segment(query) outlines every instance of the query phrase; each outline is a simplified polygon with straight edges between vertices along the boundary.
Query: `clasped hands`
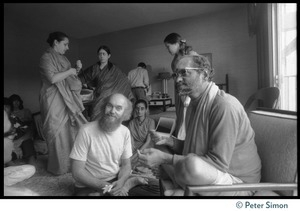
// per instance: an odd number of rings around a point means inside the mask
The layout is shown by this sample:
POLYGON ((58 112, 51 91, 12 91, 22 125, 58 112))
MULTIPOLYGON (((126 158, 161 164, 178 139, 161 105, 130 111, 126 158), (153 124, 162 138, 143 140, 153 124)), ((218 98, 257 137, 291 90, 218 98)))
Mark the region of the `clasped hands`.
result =
MULTIPOLYGON (((137 150, 139 162, 144 165, 150 167, 156 166, 166 162, 167 157, 167 153, 163 152, 160 150, 152 148, 147 148, 149 149, 144 149, 140 151, 138 150, 137 150)), ((153 130, 150 131, 151 140, 157 145, 165 145, 170 146, 172 147, 174 143, 172 137, 167 137, 161 136, 156 132, 153 130)))

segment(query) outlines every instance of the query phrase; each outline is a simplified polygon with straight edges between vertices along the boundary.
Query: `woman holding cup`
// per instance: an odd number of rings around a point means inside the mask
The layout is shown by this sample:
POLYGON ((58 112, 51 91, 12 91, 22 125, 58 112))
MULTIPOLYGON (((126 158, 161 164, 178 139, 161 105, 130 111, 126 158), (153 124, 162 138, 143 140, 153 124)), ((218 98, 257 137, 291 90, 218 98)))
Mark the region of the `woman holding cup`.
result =
POLYGON ((82 67, 81 61, 77 60, 75 68, 71 67, 71 64, 64 54, 69 48, 69 38, 64 32, 54 32, 49 34, 47 42, 50 46, 43 54, 40 60, 40 73, 42 81, 42 85, 39 98, 42 122, 43 122, 42 129, 47 142, 49 155, 48 156, 48 163, 47 170, 52 173, 58 175, 70 172, 71 168, 69 155, 73 146, 73 142, 74 140, 80 125, 85 124, 87 121, 82 113, 84 107, 81 100, 80 93, 82 86, 81 82, 77 76, 78 73, 82 67))

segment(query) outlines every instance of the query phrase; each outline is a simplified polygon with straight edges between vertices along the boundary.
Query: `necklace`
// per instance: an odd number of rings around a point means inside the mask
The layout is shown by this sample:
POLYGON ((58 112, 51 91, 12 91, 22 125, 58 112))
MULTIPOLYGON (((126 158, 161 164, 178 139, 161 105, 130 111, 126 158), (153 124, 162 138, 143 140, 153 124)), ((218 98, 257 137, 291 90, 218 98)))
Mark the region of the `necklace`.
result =
POLYGON ((138 123, 140 127, 142 125, 146 118, 144 118, 141 122, 138 118, 138 123))

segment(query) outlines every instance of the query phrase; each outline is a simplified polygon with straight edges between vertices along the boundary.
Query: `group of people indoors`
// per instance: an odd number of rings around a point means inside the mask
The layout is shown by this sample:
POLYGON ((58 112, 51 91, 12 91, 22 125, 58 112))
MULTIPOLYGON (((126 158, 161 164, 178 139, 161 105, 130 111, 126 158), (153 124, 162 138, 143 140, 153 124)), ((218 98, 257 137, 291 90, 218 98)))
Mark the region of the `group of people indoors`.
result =
MULTIPOLYGON (((40 64, 40 72, 42 83, 39 100, 43 125, 43 131, 48 147, 48 159, 47 170, 55 175, 59 175, 71 172, 75 180, 75 196, 138 196, 183 195, 183 191, 187 185, 229 184, 259 182, 261 175, 261 163, 254 140, 255 135, 247 115, 241 103, 233 96, 220 89, 212 80, 214 72, 207 58, 194 51, 178 33, 172 33, 166 36, 163 42, 170 54, 174 56, 171 66, 173 74, 175 94, 176 126, 173 136, 167 137, 159 136, 155 131, 155 121, 148 116, 149 111, 147 98, 145 94, 150 85, 145 63, 142 62, 126 76, 116 65, 110 62, 111 52, 108 46, 100 46, 97 51, 99 61, 93 65, 83 70, 79 59, 73 67, 64 54, 69 48, 69 37, 63 32, 54 32, 49 34, 47 41, 50 46, 41 57, 40 64), (138 169, 151 171, 157 168, 162 165, 176 188, 166 193, 160 193, 158 178, 145 176, 135 173, 138 169), (91 118, 89 122, 82 113, 85 109, 80 96, 80 92, 83 87, 94 87, 94 100, 92 106, 91 118)), ((234 192, 205 192, 206 196, 253 196, 253 191, 236 191, 234 192)))

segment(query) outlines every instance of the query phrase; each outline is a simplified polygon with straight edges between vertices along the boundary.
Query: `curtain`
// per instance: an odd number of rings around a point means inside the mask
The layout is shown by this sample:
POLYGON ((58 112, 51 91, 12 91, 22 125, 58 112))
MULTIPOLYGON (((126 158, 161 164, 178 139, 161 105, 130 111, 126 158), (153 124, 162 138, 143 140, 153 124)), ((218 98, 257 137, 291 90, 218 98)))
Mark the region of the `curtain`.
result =
POLYGON ((257 46, 257 56, 258 78, 258 89, 265 87, 273 86, 273 72, 272 49, 272 3, 249 3, 248 6, 248 26, 249 34, 252 38, 256 34, 257 46))

